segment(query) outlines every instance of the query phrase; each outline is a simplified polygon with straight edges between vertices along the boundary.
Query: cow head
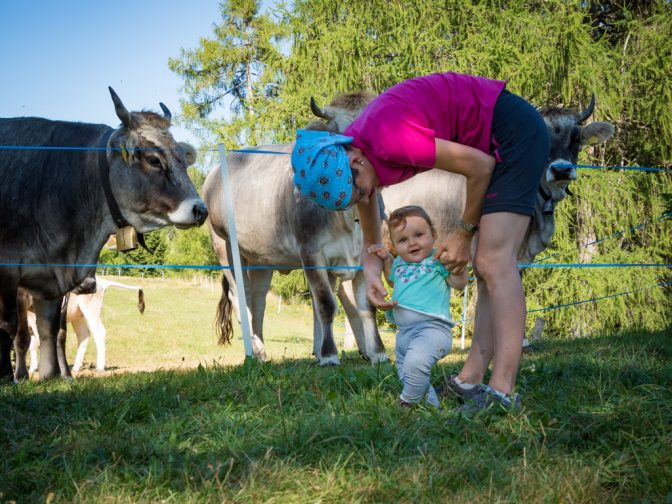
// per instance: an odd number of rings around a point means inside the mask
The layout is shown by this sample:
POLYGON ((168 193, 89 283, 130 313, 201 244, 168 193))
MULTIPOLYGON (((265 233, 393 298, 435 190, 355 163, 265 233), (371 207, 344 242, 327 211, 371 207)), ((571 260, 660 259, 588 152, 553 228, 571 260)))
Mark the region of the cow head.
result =
POLYGON ((540 184, 540 191, 554 202, 558 202, 566 196, 569 183, 577 178, 575 166, 578 160, 579 151, 585 147, 600 144, 611 138, 614 132, 614 126, 606 122, 593 122, 583 127, 583 123, 592 115, 595 104, 594 94, 587 109, 582 112, 578 112, 560 108, 544 108, 540 110, 548 128, 550 143, 549 165, 545 171, 540 184))
POLYGON ((129 112, 111 87, 109 88, 117 115, 121 121, 121 127, 116 130, 108 141, 108 160, 112 190, 124 216, 132 226, 140 232, 147 232, 168 225, 184 228, 201 225, 207 216, 207 208, 187 175, 187 167, 195 162, 196 152, 191 145, 175 141, 170 131, 171 114, 167 107, 161 102, 162 115, 151 112, 129 112))

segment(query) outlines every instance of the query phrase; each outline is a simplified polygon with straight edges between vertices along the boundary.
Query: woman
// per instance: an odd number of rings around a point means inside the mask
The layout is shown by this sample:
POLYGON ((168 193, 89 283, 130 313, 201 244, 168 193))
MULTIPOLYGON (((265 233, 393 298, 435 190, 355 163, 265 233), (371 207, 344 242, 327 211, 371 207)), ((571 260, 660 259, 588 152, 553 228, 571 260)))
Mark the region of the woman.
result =
POLYGON ((377 187, 399 183, 422 171, 437 169, 463 175, 466 179, 466 203, 460 227, 437 247, 436 256, 452 274, 461 275, 470 259, 472 240, 476 239, 473 265, 479 280, 474 335, 470 351, 462 371, 448 380, 444 390, 466 401, 462 411, 480 410, 496 403, 509 408, 520 407, 520 398, 514 390, 521 353, 525 322, 525 299, 516 259, 533 211, 537 189, 548 157, 549 145, 547 128, 540 114, 523 99, 505 90, 506 82, 453 73, 441 73, 410 79, 390 88, 371 102, 342 135, 300 130, 292 156, 295 184, 301 192, 323 207, 338 210, 357 203, 364 238, 362 259, 369 301, 380 309, 391 309, 396 303, 384 300, 387 292, 381 280, 382 262, 375 254, 368 253, 369 248, 381 241, 380 220, 375 192, 377 187), (483 385, 485 373, 494 359, 489 386, 483 385))

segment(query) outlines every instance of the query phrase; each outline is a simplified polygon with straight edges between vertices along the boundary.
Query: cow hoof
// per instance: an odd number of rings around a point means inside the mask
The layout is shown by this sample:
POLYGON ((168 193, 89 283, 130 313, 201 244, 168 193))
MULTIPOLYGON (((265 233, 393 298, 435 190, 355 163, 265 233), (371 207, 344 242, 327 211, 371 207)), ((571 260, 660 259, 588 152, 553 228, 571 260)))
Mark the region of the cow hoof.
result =
POLYGON ((332 366, 336 366, 340 364, 339 360, 338 355, 333 355, 331 356, 321 357, 318 362, 318 363, 321 367, 332 366))
POLYGON ((14 373, 14 381, 15 383, 19 383, 22 381, 28 380, 29 378, 29 374, 27 370, 28 369, 22 368, 24 369, 18 370, 14 373))
POLYGON ((384 352, 378 352, 380 353, 376 353, 371 357, 367 357, 367 359, 372 363, 370 364, 374 365, 378 363, 388 362, 390 360, 389 359, 388 355, 384 352))

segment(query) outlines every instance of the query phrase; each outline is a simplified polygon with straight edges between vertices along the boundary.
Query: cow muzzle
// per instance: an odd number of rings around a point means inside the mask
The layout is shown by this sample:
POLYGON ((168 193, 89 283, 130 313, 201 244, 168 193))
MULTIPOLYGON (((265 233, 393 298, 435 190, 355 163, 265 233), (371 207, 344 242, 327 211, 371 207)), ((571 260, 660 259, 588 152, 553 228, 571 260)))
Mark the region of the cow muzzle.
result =
POLYGON ((572 181, 577 179, 576 170, 572 163, 564 160, 558 160, 550 163, 547 175, 547 181, 550 183, 558 181, 572 181))
POLYGON ((185 229, 196 226, 202 225, 205 221, 208 215, 208 209, 204 202, 199 198, 194 198, 181 203, 175 212, 173 212, 168 215, 171 223, 179 229, 185 229))

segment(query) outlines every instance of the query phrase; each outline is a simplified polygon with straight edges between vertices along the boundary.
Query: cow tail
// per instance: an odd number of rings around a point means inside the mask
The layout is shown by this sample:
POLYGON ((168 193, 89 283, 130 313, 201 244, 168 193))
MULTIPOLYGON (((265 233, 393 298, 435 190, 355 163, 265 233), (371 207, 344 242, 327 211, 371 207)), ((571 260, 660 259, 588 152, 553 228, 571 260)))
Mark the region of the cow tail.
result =
POLYGON ((229 292, 230 288, 229 283, 224 273, 222 276, 222 295, 217 307, 217 317, 215 323, 217 333, 219 337, 218 341, 219 345, 230 344, 233 333, 233 329, 231 319, 232 305, 229 296, 229 292))
POLYGON ((138 291, 138 302, 137 306, 140 313, 144 315, 145 305, 144 292, 142 288, 141 287, 138 291))

